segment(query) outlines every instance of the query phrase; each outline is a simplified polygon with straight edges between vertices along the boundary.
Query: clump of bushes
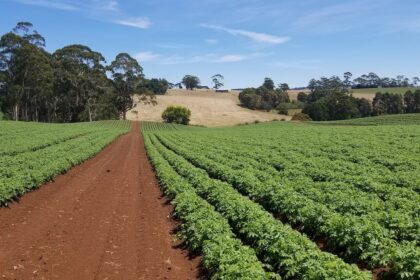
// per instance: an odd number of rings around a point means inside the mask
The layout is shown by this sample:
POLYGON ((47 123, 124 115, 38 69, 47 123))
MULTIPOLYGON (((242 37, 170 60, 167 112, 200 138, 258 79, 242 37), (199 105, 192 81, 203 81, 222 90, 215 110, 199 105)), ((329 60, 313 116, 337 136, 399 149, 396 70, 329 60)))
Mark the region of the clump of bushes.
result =
POLYGON ((180 106, 168 106, 162 114, 162 118, 165 122, 170 123, 174 123, 188 125, 190 121, 191 113, 191 112, 188 108, 180 106))
POLYGON ((308 115, 304 113, 298 113, 293 115, 291 120, 294 121, 310 121, 312 120, 309 115, 308 115))
POLYGON ((290 112, 288 111, 292 110, 303 109, 305 104, 299 101, 294 100, 290 102, 284 102, 279 104, 276 108, 279 114, 288 115, 289 115, 290 112))
POLYGON ((348 88, 344 82, 338 77, 334 76, 330 78, 323 77, 319 80, 311 80, 308 87, 311 92, 307 94, 302 92, 298 94, 298 101, 305 104, 302 112, 308 115, 313 120, 319 121, 338 120, 365 117, 371 115, 372 107, 369 101, 365 99, 354 98, 350 93, 348 88))
POLYGON ((281 84, 277 89, 274 85, 274 83, 270 78, 266 78, 263 85, 257 88, 248 88, 243 90, 239 95, 239 99, 242 105, 247 108, 254 110, 264 110, 269 111, 278 107, 280 103, 285 103, 290 102, 288 93, 287 92, 288 87, 287 84, 281 84))

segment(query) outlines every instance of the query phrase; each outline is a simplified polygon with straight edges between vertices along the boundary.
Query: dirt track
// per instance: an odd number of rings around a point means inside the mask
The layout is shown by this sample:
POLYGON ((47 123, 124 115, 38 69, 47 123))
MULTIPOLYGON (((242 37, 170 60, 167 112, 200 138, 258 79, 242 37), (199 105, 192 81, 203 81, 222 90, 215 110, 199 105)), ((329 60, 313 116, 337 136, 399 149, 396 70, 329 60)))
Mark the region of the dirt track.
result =
POLYGON ((94 158, 77 167, 36 191, 26 194, 19 203, 14 203, 8 208, 0 208, 0 279, 164 279, 197 279, 199 259, 189 260, 186 252, 175 248, 171 232, 176 225, 168 218, 172 208, 165 204, 145 152, 142 138, 139 133, 138 124, 134 123, 131 133, 121 137, 94 158))

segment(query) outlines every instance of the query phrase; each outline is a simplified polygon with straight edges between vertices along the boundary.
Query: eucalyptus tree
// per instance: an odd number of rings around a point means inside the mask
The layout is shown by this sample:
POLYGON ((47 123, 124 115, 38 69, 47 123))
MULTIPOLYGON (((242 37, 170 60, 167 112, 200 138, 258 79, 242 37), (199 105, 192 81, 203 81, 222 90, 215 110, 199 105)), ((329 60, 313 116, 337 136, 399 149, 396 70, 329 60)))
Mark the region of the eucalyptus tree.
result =
POLYGON ((219 88, 224 86, 224 76, 220 74, 215 74, 217 75, 213 75, 211 78, 214 85, 213 87, 215 90, 219 89, 219 88))
POLYGON ((185 86, 187 90, 193 90, 193 89, 198 87, 201 83, 200 79, 198 77, 191 75, 185 75, 183 78, 181 83, 185 86))
POLYGON ((117 97, 117 108, 123 119, 126 119, 126 112, 135 106, 134 99, 135 95, 137 95, 139 101, 148 104, 156 105, 156 97, 154 92, 148 88, 144 78, 143 69, 136 59, 132 58, 128 53, 119 53, 114 60, 106 69, 112 73, 113 83, 117 97))
POLYGON ((413 77, 412 80, 414 86, 418 86, 420 83, 420 78, 416 76, 417 77, 413 77))
POLYGON ((348 88, 350 88, 352 83, 351 80, 351 79, 353 75, 351 72, 345 72, 344 75, 344 82, 343 80, 344 85, 348 88))
POLYGON ((92 50, 87 46, 75 44, 67 46, 54 52, 53 57, 55 64, 55 81, 56 79, 55 90, 56 96, 54 107, 54 111, 59 110, 62 120, 71 122, 88 120, 93 122, 100 95, 107 86, 107 81, 104 64, 105 60, 101 53, 92 50))
POLYGON ((269 90, 274 90, 275 86, 273 80, 270 78, 266 78, 265 77, 264 82, 262 86, 269 90))
POLYGON ((0 90, 2 94, 2 109, 6 111, 13 120, 38 120, 40 108, 42 107, 41 101, 46 98, 45 96, 51 94, 53 81, 53 75, 50 56, 43 48, 45 45, 45 40, 33 27, 31 23, 27 22, 19 22, 13 30, 3 35, 0 39, 0 72, 2 77, 0 83, 0 90))

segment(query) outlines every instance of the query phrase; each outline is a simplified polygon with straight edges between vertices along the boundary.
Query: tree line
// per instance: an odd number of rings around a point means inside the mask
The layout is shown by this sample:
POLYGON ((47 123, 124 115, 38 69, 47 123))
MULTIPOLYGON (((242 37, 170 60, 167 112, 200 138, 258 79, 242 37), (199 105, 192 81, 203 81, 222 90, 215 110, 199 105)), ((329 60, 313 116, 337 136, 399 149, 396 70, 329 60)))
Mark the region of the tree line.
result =
POLYGON ((289 87, 286 83, 280 84, 276 87, 272 79, 266 78, 261 86, 257 88, 248 88, 243 90, 239 95, 239 99, 243 107, 255 110, 276 110, 281 114, 288 114, 289 109, 302 109, 302 113, 308 115, 312 120, 321 121, 349 119, 387 114, 414 113, 420 113, 420 90, 413 91, 409 90, 404 95, 400 94, 386 93, 377 93, 372 102, 364 98, 357 98, 351 95, 351 88, 346 80, 347 73, 343 80, 337 76, 328 77, 323 77, 318 80, 313 78, 308 84, 309 93, 304 92, 300 92, 297 97, 297 101, 290 100, 288 93, 289 87))
POLYGON ((420 77, 414 77, 411 79, 403 75, 399 75, 394 78, 386 77, 381 77, 376 74, 377 73, 371 72, 367 74, 364 74, 352 80, 353 74, 349 72, 344 73, 344 78, 343 82, 345 86, 356 89, 359 88, 382 88, 405 87, 414 87, 420 85, 420 77))
POLYGON ((164 94, 170 85, 165 79, 146 79, 143 73, 143 69, 138 62, 127 53, 119 53, 108 66, 102 53, 93 50, 87 46, 76 44, 66 46, 51 53, 47 52, 45 48, 45 38, 37 32, 29 22, 19 22, 13 30, 1 36, 0 41, 0 111, 0 115, 12 120, 51 122, 69 122, 92 121, 104 119, 110 119, 125 118, 126 112, 134 107, 135 102, 134 97, 138 96, 140 102, 155 103, 155 94, 164 94))
POLYGON ((342 80, 337 76, 333 76, 329 78, 324 77, 318 80, 312 79, 307 87, 311 90, 309 94, 302 92, 298 94, 298 101, 303 104, 303 113, 308 114, 311 119, 319 121, 338 120, 382 115, 385 114, 415 113, 420 113, 420 90, 413 91, 409 90, 404 94, 385 93, 377 92, 372 103, 364 98, 356 98, 352 96, 351 91, 347 84, 346 79, 342 80))

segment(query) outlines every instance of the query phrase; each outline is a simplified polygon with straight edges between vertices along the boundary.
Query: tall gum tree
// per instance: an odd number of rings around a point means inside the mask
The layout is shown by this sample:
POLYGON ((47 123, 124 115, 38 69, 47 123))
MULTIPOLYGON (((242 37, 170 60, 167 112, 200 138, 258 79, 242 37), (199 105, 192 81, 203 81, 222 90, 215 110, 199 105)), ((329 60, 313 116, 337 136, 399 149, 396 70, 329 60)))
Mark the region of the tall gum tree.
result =
POLYGON ((32 24, 28 22, 19 22, 12 31, 7 33, 0 38, 0 63, 1 81, 2 105, 10 110, 9 114, 13 120, 32 120, 39 121, 39 114, 40 103, 47 95, 51 93, 53 80, 51 60, 49 54, 43 49, 45 46, 45 39, 34 29, 32 24))
POLYGON ((126 53, 119 53, 116 57, 106 69, 112 73, 113 83, 117 97, 117 108, 121 116, 125 121, 127 111, 133 108, 135 103, 134 100, 135 95, 138 95, 139 101, 148 104, 156 104, 155 95, 153 92, 146 88, 143 70, 138 61, 126 53))
POLYGON ((86 113, 90 122, 94 120, 95 109, 97 106, 97 101, 107 82, 104 64, 105 60, 101 53, 92 50, 88 47, 83 45, 70 45, 54 52, 53 57, 56 63, 56 80, 57 80, 55 92, 64 92, 65 96, 57 102, 65 102, 64 106, 68 106, 69 110, 64 118, 71 122, 80 121, 86 113))

